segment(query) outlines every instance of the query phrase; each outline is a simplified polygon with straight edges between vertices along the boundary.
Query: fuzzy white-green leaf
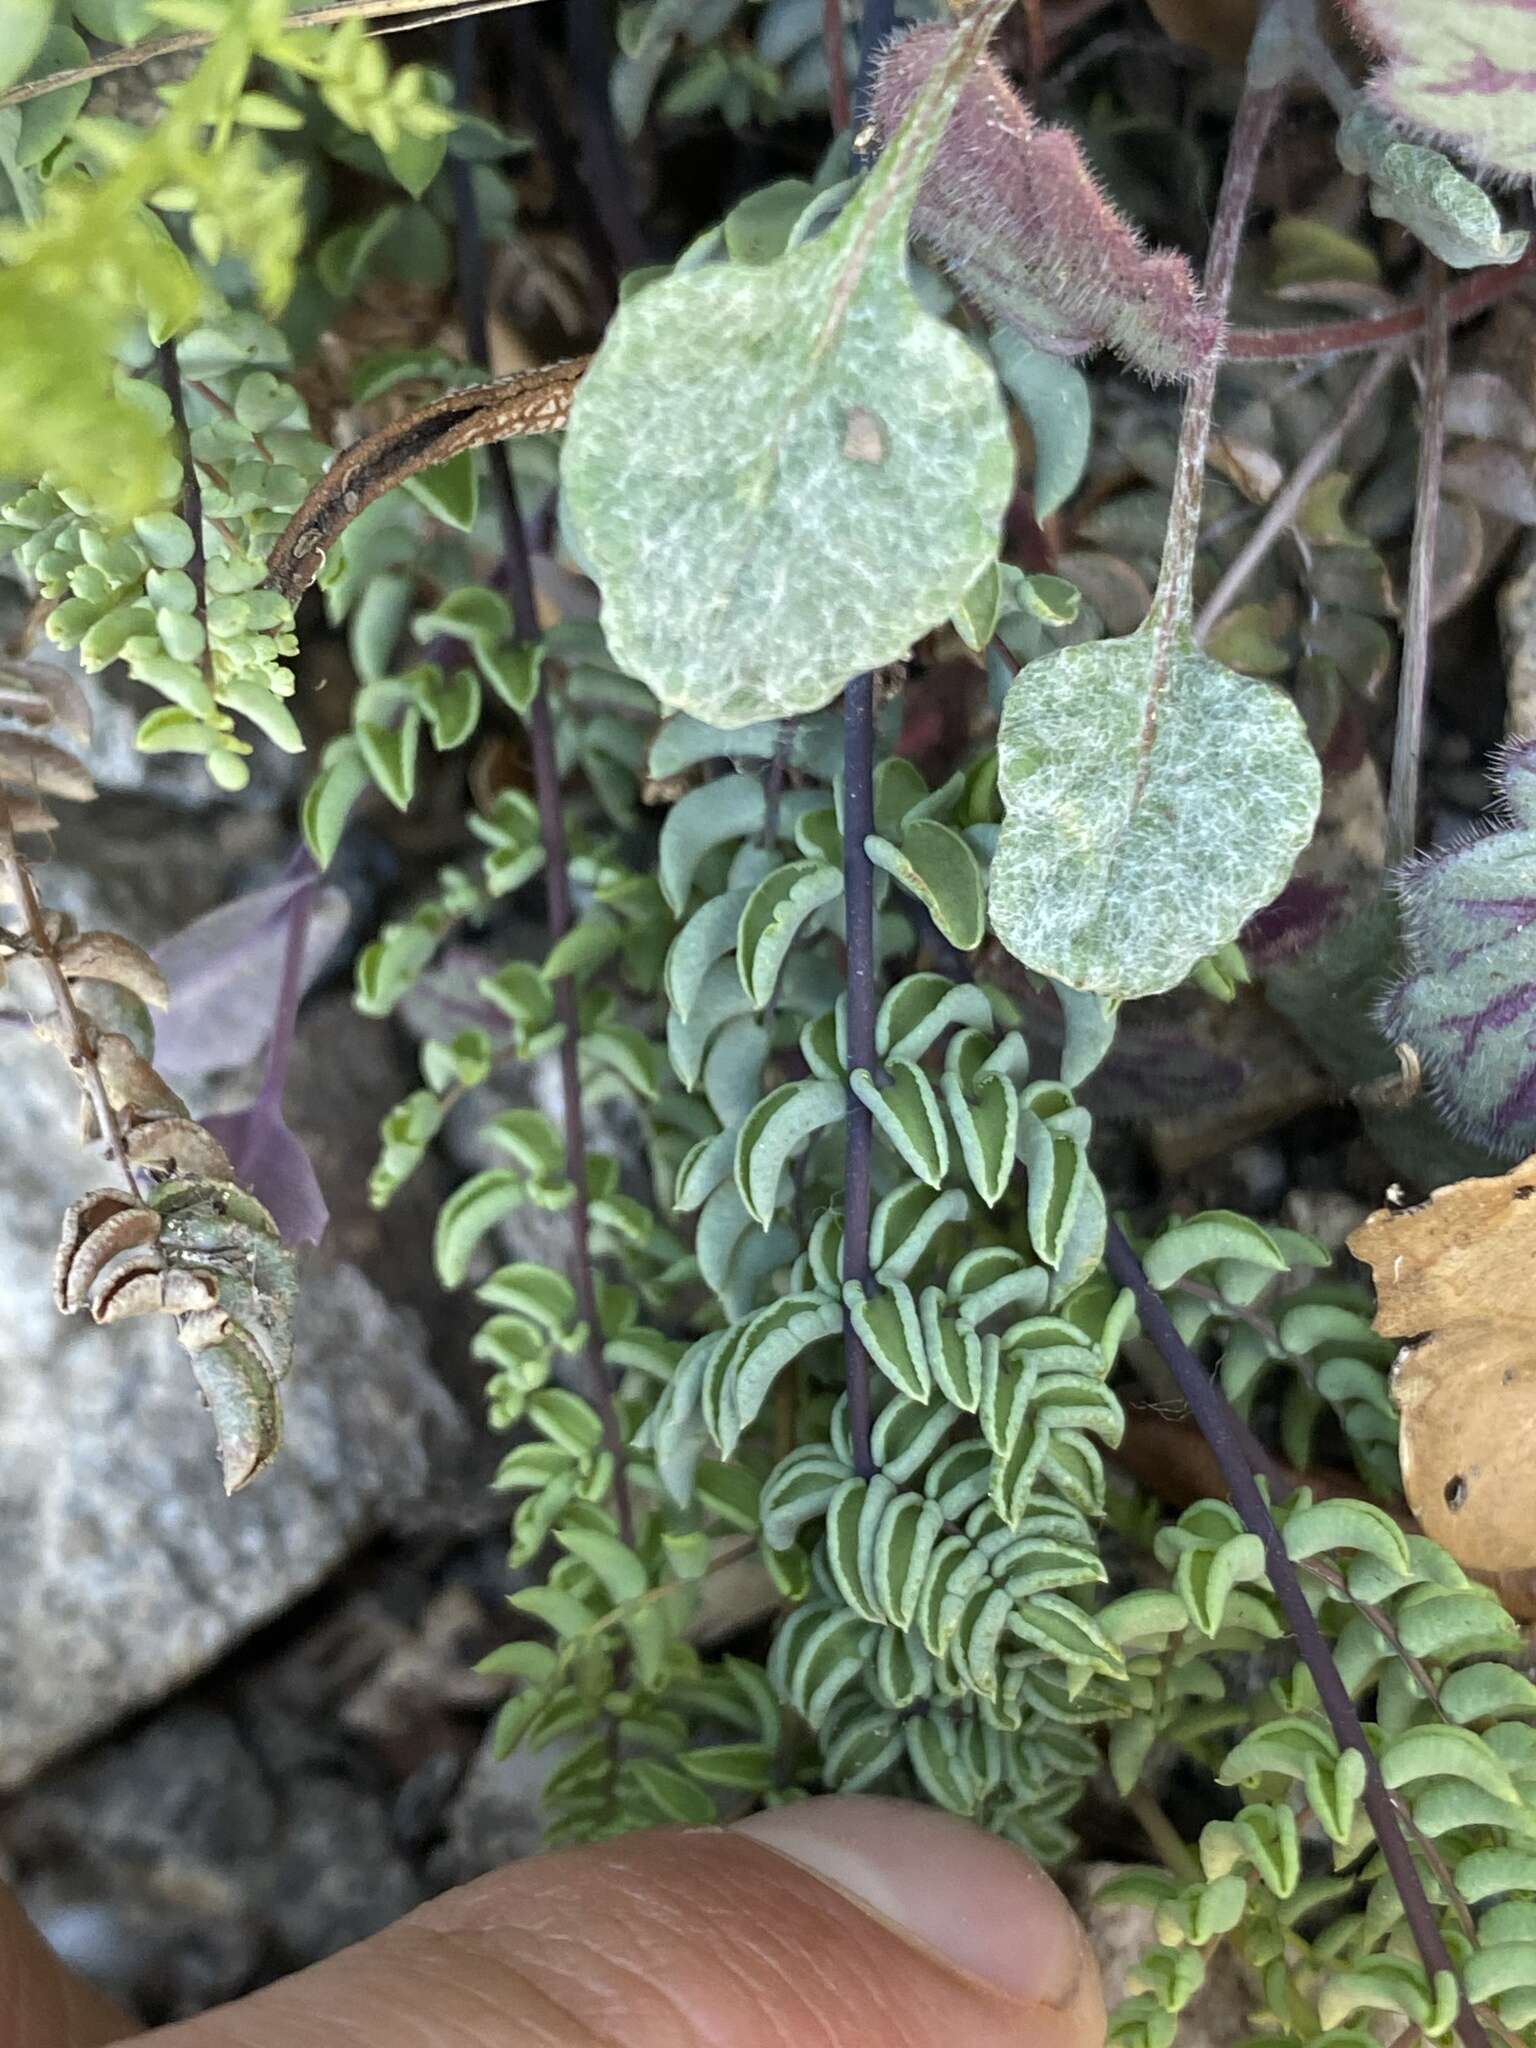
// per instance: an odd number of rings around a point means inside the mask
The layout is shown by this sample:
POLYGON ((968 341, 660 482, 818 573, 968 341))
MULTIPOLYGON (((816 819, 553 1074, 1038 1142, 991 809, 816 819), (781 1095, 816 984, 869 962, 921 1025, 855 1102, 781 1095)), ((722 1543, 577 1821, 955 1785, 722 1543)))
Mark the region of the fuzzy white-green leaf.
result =
POLYGON ((944 620, 994 555, 1014 467, 1005 416, 993 373, 956 331, 923 309, 907 280, 906 233, 916 189, 967 73, 1003 10, 1004 0, 985 0, 960 30, 890 146, 832 229, 769 263, 709 265, 658 281, 622 305, 574 402, 562 463, 563 512, 571 538, 602 590, 602 623, 613 657, 668 704, 726 728, 829 704, 851 674, 900 659, 921 634, 944 620))
POLYGON ((1311 832, 1320 797, 1320 769, 1297 711, 1276 689, 1222 667, 1182 637, 1157 688, 1153 632, 1146 626, 1126 639, 1065 648, 1023 669, 1010 690, 999 734, 1000 792, 1007 812, 992 867, 989 912, 1000 941, 1017 959, 1071 987, 1124 998, 1160 993, 1182 980, 1201 958, 1233 939, 1249 916, 1279 894, 1311 832))

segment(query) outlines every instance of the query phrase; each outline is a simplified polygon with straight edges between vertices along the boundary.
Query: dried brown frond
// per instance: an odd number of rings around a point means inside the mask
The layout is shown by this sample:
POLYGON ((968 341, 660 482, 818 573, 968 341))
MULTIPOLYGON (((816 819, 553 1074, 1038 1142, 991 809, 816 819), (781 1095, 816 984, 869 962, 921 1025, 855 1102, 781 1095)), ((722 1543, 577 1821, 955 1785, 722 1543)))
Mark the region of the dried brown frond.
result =
POLYGON ((164 975, 145 950, 111 930, 77 931, 68 916, 44 908, 20 841, 50 831, 56 822, 46 799, 90 801, 93 779, 70 746, 90 739, 90 706, 71 675, 49 663, 5 659, 0 671, 0 988, 11 980, 39 1035, 58 1050, 81 1089, 84 1141, 104 1143, 122 1185, 93 1191, 71 1205, 62 1221, 53 1277, 54 1300, 63 1313, 89 1312, 98 1325, 151 1313, 171 1316, 214 1421, 227 1490, 241 1487, 272 1458, 282 1435, 276 1387, 291 1350, 293 1261, 268 1213, 236 1184, 227 1154, 155 1068, 146 1006, 164 1008, 170 995, 164 975), (139 1040, 91 1015, 91 989, 111 996, 121 1022, 126 992, 139 1040))

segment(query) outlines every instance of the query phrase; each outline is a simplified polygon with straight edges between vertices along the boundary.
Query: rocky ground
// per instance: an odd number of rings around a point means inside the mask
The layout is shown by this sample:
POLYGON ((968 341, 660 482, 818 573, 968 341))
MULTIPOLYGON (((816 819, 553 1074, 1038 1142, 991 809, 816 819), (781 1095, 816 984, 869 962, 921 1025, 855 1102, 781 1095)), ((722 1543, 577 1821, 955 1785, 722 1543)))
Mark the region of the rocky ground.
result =
MULTIPOLYGON (((411 888, 400 846, 365 823, 350 832, 338 867, 351 919, 306 1005, 287 1096, 288 1119, 312 1156, 332 1211, 328 1236, 306 1266, 283 1455, 254 1488, 226 1501, 186 1359, 155 1320, 100 1332, 54 1313, 48 1281, 60 1216, 101 1170, 77 1142, 74 1084, 20 1020, 0 1022, 0 1573, 0 1867, 57 1948, 150 2023, 186 2016, 362 1938, 431 1893, 536 1847, 539 1759, 494 1763, 484 1737, 500 1693, 473 1665, 504 1636, 505 1504, 486 1488, 500 1448, 484 1427, 464 1307, 436 1287, 428 1247, 446 1173, 482 1164, 469 1123, 380 1216, 363 1195, 381 1114, 417 1083, 412 1033, 437 1029, 430 982, 390 1025, 359 1018, 350 1004, 350 951, 411 888)), ((275 879, 293 852, 296 785, 270 752, 243 798, 215 800, 200 767, 133 751, 134 711, 95 680, 97 803, 69 819, 37 873, 47 902, 152 946, 205 910, 275 879)), ((1134 1144, 1106 1079, 1101 1144, 1112 1180, 1173 1173, 1190 1200, 1260 1212, 1282 1200, 1282 1218, 1336 1245, 1364 1212, 1381 1173, 1283 1029, 1240 1009, 1216 1017, 1231 1041, 1170 1040, 1191 1081, 1134 1144), (1241 1101, 1211 1082, 1234 1059, 1247 1079, 1241 1101), (1280 1135, 1271 1096, 1312 1120, 1280 1135)), ((1091 1904, 1109 1863, 1069 1874, 1114 1989, 1146 1935, 1143 1915, 1091 1904)), ((1233 1991, 1217 1979, 1181 2022, 1181 2048, 1235 2038, 1233 1991)), ((240 1106, 254 1092, 251 1071, 177 1076, 195 1114, 240 1106)), ((1137 1101, 1170 1058, 1156 1023, 1127 1040, 1125 1087, 1137 1101)), ((561 1258, 559 1221, 530 1210, 504 1240, 506 1256, 561 1258)), ((1088 1827, 1097 1853, 1133 1861, 1147 1852, 1133 1831, 1088 1827)), ((19 620, 19 598, 0 582, 0 641, 19 620)), ((485 964, 466 956, 443 971, 470 986, 485 964)), ((611 1128, 592 1135, 623 1157, 626 1134, 611 1128)))
MULTIPOLYGON (((62 1210, 101 1173, 76 1138, 75 1089, 55 1056, 16 1021, 1 1023, 6 1087, 0 1093, 0 1299, 0 1551, 7 1591, 0 1631, 0 1862, 52 1942, 149 2021, 185 2015, 358 1939, 430 1894, 532 1844, 531 1774, 477 1754, 498 1691, 471 1668, 497 1640, 506 1580, 502 1507, 484 1488, 497 1451, 483 1426, 461 1316, 430 1275, 430 1221, 440 1194, 428 1170, 380 1217, 362 1195, 380 1115, 414 1083, 410 1046, 389 1027, 357 1018, 340 971, 310 997, 287 1097, 289 1118, 313 1158, 333 1212, 325 1246, 307 1260, 282 1458, 257 1487, 226 1501, 188 1365, 163 1324, 149 1319, 103 1332, 55 1314, 48 1279, 62 1210)), ((292 851, 291 793, 272 773, 237 803, 213 803, 200 769, 134 754, 131 712, 105 704, 91 758, 101 798, 64 828, 38 874, 47 902, 151 945, 214 904, 273 879, 292 851)), ((190 1106, 203 1112, 249 1099, 249 1074, 196 1076, 190 1106)), ((345 878, 363 915, 373 886, 366 842, 345 878)))
MULTIPOLYGON (((350 1007, 345 939, 307 1004, 287 1098, 289 1120, 312 1156, 332 1211, 325 1244, 307 1263, 282 1456, 256 1486, 227 1501, 184 1356, 154 1319, 99 1332, 54 1312, 48 1282, 60 1215, 100 1171, 75 1138, 75 1089, 55 1057, 18 1022, 0 1023, 6 1087, 0 1094, 0 1299, 0 1552, 8 1593, 0 1629, 0 1867, 54 1947, 149 2023, 185 2017, 366 1937, 432 1893, 537 1847, 538 1758, 495 1762, 484 1736, 500 1690, 472 1667, 499 1640, 507 1574, 503 1506, 484 1486, 499 1450, 483 1425, 462 1311, 435 1286, 427 1247, 440 1188, 429 1165, 382 1216, 362 1194, 380 1115, 415 1082, 410 1039, 350 1007)), ((38 874, 47 902, 152 946, 201 912, 275 878, 292 850, 291 791, 273 768, 240 802, 212 802, 200 770, 132 751, 132 713, 91 684, 101 714, 91 760, 102 796, 63 828, 38 874)), ((1112 1973, 1146 1937, 1133 1914, 1091 1906, 1107 1865, 1081 1873, 1078 1896, 1112 1973)), ((373 914, 393 857, 364 834, 342 870, 358 925, 373 914)), ((251 1073, 212 1073, 185 1082, 194 1112, 237 1106, 251 1094, 251 1073)), ((428 989, 406 1013, 417 1030, 433 1029, 428 989)), ((560 1257, 554 1243, 506 1245, 509 1255, 560 1257)), ((479 1164, 466 1126, 461 1166, 479 1164)))

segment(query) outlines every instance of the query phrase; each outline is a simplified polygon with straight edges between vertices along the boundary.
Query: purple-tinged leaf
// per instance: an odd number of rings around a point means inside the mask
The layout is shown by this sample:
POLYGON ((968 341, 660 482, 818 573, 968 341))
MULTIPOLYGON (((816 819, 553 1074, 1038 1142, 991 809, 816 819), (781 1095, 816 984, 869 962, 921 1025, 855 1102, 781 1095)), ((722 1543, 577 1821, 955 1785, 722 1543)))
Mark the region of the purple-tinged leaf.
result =
POLYGON ((251 1190, 272 1216, 286 1244, 319 1243, 328 1222, 328 1207, 307 1152, 283 1120, 281 1104, 264 1094, 245 1110, 201 1118, 204 1127, 218 1139, 230 1157, 236 1179, 251 1190))
POLYGON ((283 1119, 283 1098, 300 1000, 346 923, 347 905, 343 892, 326 886, 307 848, 299 848, 279 882, 247 895, 196 921, 161 947, 156 956, 172 992, 168 1018, 157 1037, 156 1057, 164 1066, 193 1077, 244 1064, 266 1047, 266 1066, 256 1100, 243 1110, 205 1117, 202 1124, 225 1148, 238 1178, 270 1211, 287 1242, 319 1242, 329 1215, 311 1162, 283 1119))
POLYGON ((1255 914, 1244 927, 1239 942, 1251 965, 1261 973, 1281 962, 1309 952, 1340 923, 1351 905, 1351 891, 1346 883, 1312 875, 1296 875, 1273 902, 1255 914))
MULTIPOLYGON (((1188 262, 1176 252, 1149 251, 1099 191, 1069 130, 1039 126, 995 60, 983 59, 968 78, 951 121, 923 180, 912 222, 914 234, 937 254, 959 287, 994 321, 1021 332, 1034 346, 1068 357, 1105 345, 1154 378, 1186 378, 1217 342, 1220 323, 1203 308, 1188 262)), ((889 46, 879 65, 871 113, 882 142, 892 135, 955 32, 937 24, 920 28, 889 46)))
POLYGON ((1510 738, 1500 752, 1495 769, 1496 780, 1503 807, 1517 825, 1536 830, 1536 738, 1510 738))
POLYGON ((303 963, 302 987, 307 988, 334 947, 347 921, 347 900, 340 890, 327 886, 315 889, 316 868, 306 853, 296 858, 282 880, 239 898, 199 918, 155 949, 154 957, 170 987, 168 1015, 158 1024, 155 1053, 157 1065, 184 1080, 243 1065, 260 1055, 273 1029, 273 1003, 282 968, 290 914, 296 899, 305 891, 315 891, 303 963))
POLYGON ((308 872, 281 915, 282 948, 270 1021, 266 1066, 258 1095, 247 1110, 208 1118, 205 1125, 225 1145, 238 1179, 252 1191, 272 1215, 286 1242, 320 1242, 328 1220, 328 1209, 310 1160, 283 1118, 283 1100, 304 983, 314 911, 321 892, 319 872, 303 850, 292 865, 308 872))
MULTIPOLYGON (((1096 1117, 1108 1122, 1131 1122, 1208 1107, 1214 1101, 1237 1099, 1252 1082, 1254 1073, 1246 1060, 1205 1041, 1174 1017, 1145 1022, 1138 1008, 1122 1008, 1113 1045, 1088 1078, 1074 1091, 1096 1117)), ((1067 1034, 1060 996, 1054 988, 1010 973, 1005 984, 1010 998, 1017 1004, 1032 1054, 1043 1066, 1061 1055, 1067 1034)))
POLYGON ((1516 741, 1503 753, 1496 768, 1503 811, 1514 822, 1413 863, 1399 878, 1408 973, 1382 1006, 1384 1029, 1417 1051, 1442 1112, 1453 1126, 1504 1158, 1521 1158, 1536 1148, 1536 741, 1516 741))
POLYGON ((1518 177, 1536 175, 1536 9, 1529 0, 1398 0, 1346 0, 1354 21, 1385 59, 1370 81, 1370 97, 1384 112, 1462 153, 1482 168, 1518 177))

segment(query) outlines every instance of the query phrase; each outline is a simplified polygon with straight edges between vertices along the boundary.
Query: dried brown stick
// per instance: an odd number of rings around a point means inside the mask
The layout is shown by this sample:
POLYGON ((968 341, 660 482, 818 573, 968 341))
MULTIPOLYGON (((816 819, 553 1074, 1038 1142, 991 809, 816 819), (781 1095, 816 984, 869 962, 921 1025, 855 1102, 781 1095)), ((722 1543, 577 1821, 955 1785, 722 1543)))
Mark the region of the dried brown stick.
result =
POLYGON ((29 867, 16 846, 5 799, 0 796, 0 872, 19 907, 32 952, 47 982, 66 1040, 66 1058, 89 1101, 101 1133, 134 1203, 143 1199, 129 1158, 120 1126, 99 1068, 89 1028, 81 1013, 49 937, 29 867))
MULTIPOLYGON (((0 109, 159 59, 201 49, 214 40, 215 30, 181 31, 129 45, 76 66, 64 68, 17 84, 0 94, 0 109)), ((285 25, 291 28, 327 26, 355 16, 370 18, 404 15, 409 18, 369 32, 376 35, 396 33, 515 6, 534 4, 532 0, 471 0, 469 5, 433 8, 424 0, 339 0, 334 4, 295 13, 285 25)))
POLYGON ((351 445, 314 486, 275 544, 268 565, 267 583, 293 600, 313 583, 331 546, 347 525, 373 501, 406 479, 461 452, 523 435, 558 431, 567 424, 572 396, 589 358, 574 358, 450 393, 413 414, 351 445))

